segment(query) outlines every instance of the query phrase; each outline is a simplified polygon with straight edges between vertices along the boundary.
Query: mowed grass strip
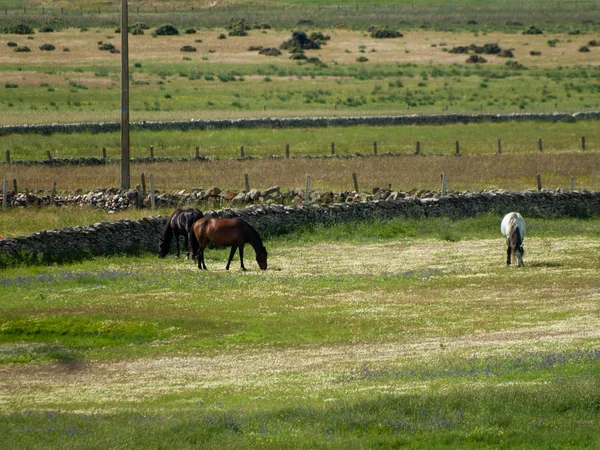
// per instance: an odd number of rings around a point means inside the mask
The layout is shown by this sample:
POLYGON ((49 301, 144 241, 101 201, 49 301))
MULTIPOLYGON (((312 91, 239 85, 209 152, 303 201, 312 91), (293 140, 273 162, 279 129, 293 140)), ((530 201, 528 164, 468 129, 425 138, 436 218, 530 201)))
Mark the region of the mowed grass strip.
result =
POLYGON ((189 262, 174 259, 156 260, 154 255, 135 258, 103 258, 62 266, 10 269, 3 272, 0 287, 1 384, 0 427, 12 444, 36 448, 65 442, 115 445, 127 435, 135 438, 130 448, 148 448, 160 441, 183 447, 200 442, 205 449, 226 445, 260 448, 319 446, 338 449, 346 445, 428 447, 526 446, 540 449, 558 443, 592 448, 598 439, 598 287, 597 229, 593 220, 561 219, 528 219, 525 269, 506 268, 504 241, 497 228, 501 217, 490 215, 456 221, 440 219, 341 224, 331 228, 319 227, 267 240, 271 267, 264 273, 249 261, 250 272, 224 271, 227 250, 207 249, 208 272, 200 272, 189 262))

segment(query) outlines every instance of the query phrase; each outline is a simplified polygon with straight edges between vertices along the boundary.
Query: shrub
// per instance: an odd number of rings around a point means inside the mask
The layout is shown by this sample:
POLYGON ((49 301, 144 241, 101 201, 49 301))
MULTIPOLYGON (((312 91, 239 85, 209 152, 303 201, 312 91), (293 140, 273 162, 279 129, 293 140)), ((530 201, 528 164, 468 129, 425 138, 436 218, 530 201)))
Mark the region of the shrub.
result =
POLYGON ((218 39, 226 39, 226 35, 224 34, 220 34, 218 37, 218 39))
POLYGON ((43 51, 51 51, 55 50, 55 46, 51 44, 45 43, 40 46, 39 49, 43 51))
POLYGON ((310 34, 309 39, 321 45, 325 45, 327 41, 331 39, 330 35, 325 35, 321 32, 314 32, 310 34))
POLYGON ((44 25, 38 30, 43 33, 54 32, 55 30, 52 26, 48 25, 44 25))
POLYGON ((556 47, 556 44, 561 41, 560 40, 556 38, 554 39, 548 40, 547 43, 550 47, 556 47))
POLYGON ((279 49, 275 48, 264 48, 259 51, 259 54, 263 55, 272 56, 279 56, 281 55, 281 51, 279 49))
POLYGON ((196 34, 197 30, 193 28, 189 28, 184 31, 185 34, 196 34))
POLYGON ((308 63, 319 64, 319 65, 323 63, 322 62, 318 57, 310 57, 306 59, 307 64, 308 63))
POLYGON ((134 65, 135 68, 142 68, 142 63, 140 62, 135 62, 134 65))
POLYGON ((116 48, 112 48, 114 49, 110 49, 109 52, 112 54, 120 54, 120 51, 116 48))
POLYGON ((584 45, 585 46, 581 46, 578 50, 579 52, 583 52, 585 53, 590 52, 590 51, 589 47, 584 45))
POLYGON ((71 50, 67 47, 64 47, 63 50, 63 52, 68 52, 71 50))
POLYGON ((361 63, 363 62, 367 62, 368 60, 369 59, 365 56, 359 56, 356 60, 356 61, 361 63))
POLYGON ((516 61, 512 60, 509 60, 505 62, 505 66, 509 69, 514 70, 522 70, 526 69, 526 67, 520 63, 516 61))
POLYGON ((299 50, 301 51, 295 51, 290 55, 290 59, 295 60, 306 60, 307 58, 303 50, 299 50))
POLYGON ((111 43, 102 43, 100 40, 98 47, 99 50, 106 51, 111 51, 115 49, 115 46, 111 43))
POLYGON ((600 46, 600 41, 594 40, 590 40, 587 45, 590 47, 596 47, 600 46))
POLYGON ((538 35, 543 34, 543 31, 534 25, 531 25, 527 30, 523 31, 523 34, 526 35, 538 35))
POLYGON ((469 47, 465 46, 458 46, 449 50, 449 53, 456 54, 468 54, 469 52, 469 47))
POLYGON ((252 26, 253 29, 261 29, 263 30, 272 28, 270 24, 264 23, 258 24, 260 23, 254 23, 252 26))
POLYGON ((263 49, 263 46, 249 46, 247 50, 250 51, 259 51, 263 49))
POLYGON ((22 47, 17 47, 12 51, 17 52, 30 52, 31 50, 26 46, 20 46, 22 47))
POLYGON ((180 48, 180 51, 185 52, 196 52, 196 48, 192 46, 188 45, 187 45, 180 48))
POLYGON ((144 30, 140 28, 132 28, 130 32, 133 35, 142 35, 144 34, 144 30))
POLYGON ((250 26, 246 24, 245 19, 241 19, 237 20, 235 19, 231 19, 228 25, 225 28, 230 31, 228 32, 229 36, 244 36, 248 35, 247 30, 251 28, 250 26))
POLYGON ((291 39, 284 42, 280 45, 280 49, 287 50, 292 52, 296 49, 304 50, 315 49, 320 49, 320 44, 312 40, 308 37, 304 31, 293 31, 291 39))
POLYGON ((129 26, 129 29, 138 28, 143 30, 147 30, 150 29, 150 26, 142 22, 137 22, 129 26))
POLYGON ((9 89, 12 88, 18 88, 18 85, 16 84, 10 83, 6 83, 5 86, 5 88, 9 89))
POLYGON ((489 43, 491 44, 485 44, 481 47, 477 47, 475 51, 476 53, 491 54, 499 54, 502 50, 498 44, 494 43, 489 43))
POLYGON ((367 31, 370 31, 370 36, 373 38, 379 38, 377 39, 386 38, 392 38, 403 37, 402 33, 398 31, 394 31, 390 30, 385 27, 381 27, 371 28, 367 31))
POLYGON ((170 24, 165 24, 158 27, 153 34, 156 36, 177 35, 179 34, 179 30, 177 28, 170 24))
POLYGON ((530 51, 530 55, 533 56, 539 56, 541 55, 541 51, 537 51, 534 50, 530 51))
POLYGON ((486 63, 487 61, 486 59, 478 55, 474 54, 472 55, 470 55, 468 59, 467 58, 466 63, 486 63))
POLYGON ((13 42, 8 42, 7 45, 9 47, 17 47, 17 43, 13 42))
POLYGON ((514 56, 512 49, 504 49, 497 55, 500 57, 509 58, 513 58, 514 56))
POLYGON ((4 27, 3 32, 8 34, 12 34, 27 35, 34 34, 34 31, 32 27, 28 25, 22 23, 17 25, 4 27))

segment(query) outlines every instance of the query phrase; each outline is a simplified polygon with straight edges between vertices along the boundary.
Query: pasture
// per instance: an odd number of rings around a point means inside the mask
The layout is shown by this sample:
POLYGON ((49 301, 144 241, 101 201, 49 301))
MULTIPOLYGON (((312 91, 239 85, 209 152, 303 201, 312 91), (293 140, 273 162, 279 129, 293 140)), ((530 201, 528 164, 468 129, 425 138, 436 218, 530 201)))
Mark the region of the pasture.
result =
POLYGON ((208 272, 199 272, 191 262, 155 256, 101 258, 72 265, 5 269, 0 286, 0 362, 0 431, 11 446, 34 448, 68 446, 142 448, 167 446, 215 448, 224 446, 254 448, 430 447, 566 447, 591 448, 598 445, 598 313, 599 272, 597 219, 529 219, 524 269, 505 268, 505 244, 499 230, 500 216, 488 215, 456 221, 438 219, 340 224, 267 239, 269 270, 261 272, 249 254, 246 274, 235 263, 229 273, 224 270, 228 250, 207 249, 208 272))

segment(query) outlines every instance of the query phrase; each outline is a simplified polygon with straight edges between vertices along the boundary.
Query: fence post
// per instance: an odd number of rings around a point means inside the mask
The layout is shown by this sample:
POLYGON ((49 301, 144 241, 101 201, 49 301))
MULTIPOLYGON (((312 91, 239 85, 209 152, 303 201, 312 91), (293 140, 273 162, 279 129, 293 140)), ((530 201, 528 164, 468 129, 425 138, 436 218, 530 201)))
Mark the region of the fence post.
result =
POLYGON ((352 173, 352 176, 354 187, 355 192, 358 193, 359 191, 357 177, 356 173, 352 173))
POLYGON ((417 140, 416 145, 415 155, 419 155, 420 153, 420 141, 418 141, 417 140))
POLYGON ((543 145, 542 138, 539 138, 538 141, 538 147, 540 152, 544 151, 543 150, 543 145))
POLYGON ((154 187, 154 181, 153 174, 151 174, 149 175, 150 187, 150 193, 151 205, 151 209, 154 210, 156 209, 156 201, 154 193, 155 192, 154 187))
POLYGON ((107 156, 106 149, 104 146, 102 149, 102 156, 103 160, 106 160, 107 156))
POLYGON ((240 157, 243 158, 245 157, 245 153, 244 146, 241 146, 240 149, 240 157))
POLYGON ((13 190, 14 194, 17 194, 18 190, 16 177, 14 180, 13 178, 13 190))
POLYGON ((460 155, 460 150, 459 141, 456 141, 455 146, 455 153, 456 155, 460 155))
POLYGON ((331 144, 331 155, 334 155, 335 153, 335 144, 333 141, 331 144))
POLYGON ((6 209, 7 205, 8 184, 8 180, 4 180, 3 193, 2 209, 6 209))
POLYGON ((30 205, 29 193, 29 189, 26 189, 25 192, 26 207, 29 207, 30 205))
POLYGON ((248 174, 244 174, 244 179, 246 192, 248 192, 250 191, 249 178, 248 174))
POLYGON ((502 144, 501 139, 498 139, 497 144, 497 154, 501 154, 502 152, 502 144))
POLYGON ((137 194, 137 198, 136 207, 139 209, 143 207, 143 199, 142 190, 140 184, 137 184, 136 187, 137 194))
POLYGON ((286 144, 286 148, 285 155, 286 153, 286 158, 289 158, 290 154, 290 145, 288 144, 286 144))
POLYGON ((150 158, 153 162, 154 160, 154 149, 153 145, 151 145, 149 150, 150 152, 150 158))
POLYGON ((575 190, 575 177, 573 176, 571 176, 571 192, 574 192, 575 190))
POLYGON ((6 163, 9 164, 10 164, 10 150, 6 150, 6 163))
POLYGON ((51 193, 51 204, 53 205, 55 204, 56 188, 56 181, 54 181, 51 193))
POLYGON ((373 153, 376 157, 378 153, 377 148, 377 143, 375 140, 373 143, 373 153))
POLYGON ((540 191, 542 190, 542 186, 541 175, 539 174, 538 173, 536 177, 537 181, 537 185, 538 191, 540 191))
POLYGON ((447 192, 446 179, 446 175, 445 173, 441 173, 440 176, 441 176, 442 190, 442 196, 445 196, 447 192))
POLYGON ((583 151, 587 150, 586 149, 585 137, 584 135, 581 139, 582 152, 583 151))
POLYGON ((146 184, 145 177, 144 173, 141 173, 141 179, 142 191, 142 195, 145 199, 146 193, 146 184))
POLYGON ((53 160, 53 158, 50 151, 48 149, 47 154, 48 160, 51 161, 53 160))
POLYGON ((196 146, 195 150, 196 154, 196 160, 199 160, 200 158, 200 151, 199 146, 196 146))
POLYGON ((305 204, 309 204, 310 202, 310 176, 306 176, 306 180, 305 199, 305 204))

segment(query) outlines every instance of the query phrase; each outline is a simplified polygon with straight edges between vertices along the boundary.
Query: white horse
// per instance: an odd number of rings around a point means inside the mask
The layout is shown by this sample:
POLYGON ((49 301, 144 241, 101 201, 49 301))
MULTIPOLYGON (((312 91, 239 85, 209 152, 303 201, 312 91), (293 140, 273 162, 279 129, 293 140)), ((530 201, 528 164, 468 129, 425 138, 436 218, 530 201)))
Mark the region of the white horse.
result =
POLYGON ((506 238, 507 248, 507 265, 511 265, 511 254, 513 260, 516 258, 519 267, 524 266, 523 261, 523 256, 524 252, 523 245, 523 241, 525 234, 525 222, 522 216, 517 212, 512 212, 505 215, 501 223, 500 229, 502 233, 506 238))

